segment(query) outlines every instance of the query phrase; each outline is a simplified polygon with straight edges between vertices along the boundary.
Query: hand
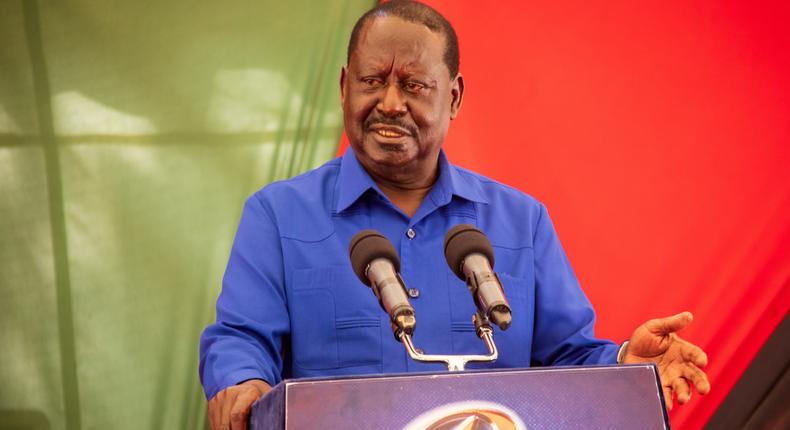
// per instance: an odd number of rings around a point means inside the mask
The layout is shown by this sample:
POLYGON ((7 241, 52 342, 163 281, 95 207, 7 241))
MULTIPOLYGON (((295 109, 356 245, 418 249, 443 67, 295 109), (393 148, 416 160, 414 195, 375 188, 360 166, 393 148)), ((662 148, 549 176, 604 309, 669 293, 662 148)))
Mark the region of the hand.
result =
POLYGON ((215 395, 208 403, 208 414, 209 420, 212 430, 246 430, 249 413, 253 403, 271 389, 267 383, 258 379, 252 379, 237 385, 226 388, 215 395))
POLYGON ((675 333, 690 324, 693 318, 691 312, 684 312, 670 317, 650 320, 636 329, 631 337, 623 359, 623 363, 634 363, 655 362, 658 368, 667 408, 671 411, 673 402, 673 393, 677 396, 678 402, 683 405, 691 399, 691 383, 701 395, 706 395, 710 390, 710 384, 706 375, 701 369, 707 365, 708 360, 706 355, 702 349, 680 338, 675 333))

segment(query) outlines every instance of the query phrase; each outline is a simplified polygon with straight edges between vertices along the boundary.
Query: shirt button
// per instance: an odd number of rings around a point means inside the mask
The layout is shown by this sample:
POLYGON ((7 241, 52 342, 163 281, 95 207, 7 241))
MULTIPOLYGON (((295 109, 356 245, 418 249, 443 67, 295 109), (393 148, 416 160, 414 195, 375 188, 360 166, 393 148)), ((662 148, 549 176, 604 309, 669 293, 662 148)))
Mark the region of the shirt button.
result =
POLYGON ((416 235, 416 231, 410 228, 410 229, 407 230, 406 234, 409 239, 413 239, 416 235))
POLYGON ((410 288, 409 287, 408 292, 409 297, 414 298, 418 298, 420 295, 420 291, 416 288, 410 288))

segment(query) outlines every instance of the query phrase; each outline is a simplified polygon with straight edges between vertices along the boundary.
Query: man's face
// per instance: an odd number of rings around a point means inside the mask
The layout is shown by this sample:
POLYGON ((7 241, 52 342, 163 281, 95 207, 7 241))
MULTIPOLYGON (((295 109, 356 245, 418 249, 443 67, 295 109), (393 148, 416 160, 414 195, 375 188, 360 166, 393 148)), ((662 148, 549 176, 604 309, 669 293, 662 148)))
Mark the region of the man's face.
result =
POLYGON ((461 104, 463 85, 460 75, 452 81, 443 59, 445 40, 443 35, 433 32, 423 25, 408 22, 396 17, 373 18, 363 28, 347 68, 343 69, 341 76, 341 96, 344 114, 344 125, 351 145, 361 163, 375 178, 405 184, 429 180, 424 176, 434 174, 439 152, 451 119, 455 117, 461 104))

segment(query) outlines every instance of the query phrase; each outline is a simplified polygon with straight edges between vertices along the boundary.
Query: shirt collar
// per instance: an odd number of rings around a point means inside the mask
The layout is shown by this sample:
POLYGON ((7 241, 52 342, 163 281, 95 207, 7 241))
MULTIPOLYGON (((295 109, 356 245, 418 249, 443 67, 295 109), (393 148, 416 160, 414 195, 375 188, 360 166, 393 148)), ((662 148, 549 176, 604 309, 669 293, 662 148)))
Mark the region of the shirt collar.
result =
POLYGON ((449 203, 452 195, 457 196, 470 201, 481 203, 488 203, 481 189, 478 181, 472 181, 468 174, 462 174, 459 168, 450 164, 443 150, 441 150, 439 156, 439 163, 440 175, 434 187, 438 193, 432 194, 437 204, 444 204, 449 203))
MULTIPOLYGON (((383 196, 378 187, 359 162, 350 146, 346 150, 341 160, 340 170, 335 191, 336 200, 335 207, 336 213, 344 211, 359 199, 365 192, 372 189, 383 196)), ((482 203, 487 203, 478 183, 471 181, 459 172, 457 168, 449 163, 443 150, 441 150, 439 156, 439 176, 430 194, 436 205, 449 203, 453 195, 472 201, 482 203)))
POLYGON ((336 183, 335 196, 337 196, 335 206, 336 213, 342 212, 349 207, 365 193, 370 189, 378 190, 378 188, 370 176, 364 169, 359 162, 350 146, 349 146, 342 157, 338 179, 336 183))

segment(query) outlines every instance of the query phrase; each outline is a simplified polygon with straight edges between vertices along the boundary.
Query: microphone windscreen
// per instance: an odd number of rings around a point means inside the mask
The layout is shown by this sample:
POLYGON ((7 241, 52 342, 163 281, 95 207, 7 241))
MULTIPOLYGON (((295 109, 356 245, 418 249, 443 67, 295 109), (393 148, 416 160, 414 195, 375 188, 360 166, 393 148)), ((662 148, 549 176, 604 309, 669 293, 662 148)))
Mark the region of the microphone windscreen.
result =
POLYGON ((353 270, 360 280, 366 285, 370 286, 370 281, 365 273, 366 269, 370 262, 378 258, 384 258, 390 260, 394 267, 396 272, 400 272, 400 264, 399 257, 392 243, 383 235, 375 230, 368 229, 361 231, 354 236, 349 245, 349 254, 353 270))
POLYGON ((444 251, 447 262, 452 271, 461 279, 465 281, 465 275, 461 266, 464 259, 470 254, 475 253, 479 253, 487 257, 493 270, 494 264, 494 253, 489 239, 477 228, 469 224, 459 224, 450 229, 445 236, 444 245, 444 251))

